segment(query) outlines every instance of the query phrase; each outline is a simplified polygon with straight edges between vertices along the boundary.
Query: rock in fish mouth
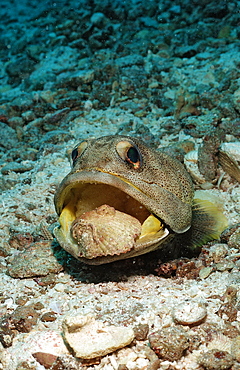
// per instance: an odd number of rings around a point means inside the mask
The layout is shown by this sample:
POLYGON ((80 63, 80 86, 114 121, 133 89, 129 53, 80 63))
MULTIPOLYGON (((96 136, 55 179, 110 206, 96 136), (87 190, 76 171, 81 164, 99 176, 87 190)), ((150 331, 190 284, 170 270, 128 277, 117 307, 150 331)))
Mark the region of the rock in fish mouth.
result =
POLYGON ((54 234, 61 245, 76 258, 90 264, 98 264, 110 262, 119 259, 123 259, 142 254, 157 248, 161 242, 169 235, 169 231, 161 220, 151 213, 145 206, 128 194, 114 186, 107 184, 98 183, 76 182, 66 188, 59 211, 60 215, 59 219, 60 228, 54 228, 54 234))

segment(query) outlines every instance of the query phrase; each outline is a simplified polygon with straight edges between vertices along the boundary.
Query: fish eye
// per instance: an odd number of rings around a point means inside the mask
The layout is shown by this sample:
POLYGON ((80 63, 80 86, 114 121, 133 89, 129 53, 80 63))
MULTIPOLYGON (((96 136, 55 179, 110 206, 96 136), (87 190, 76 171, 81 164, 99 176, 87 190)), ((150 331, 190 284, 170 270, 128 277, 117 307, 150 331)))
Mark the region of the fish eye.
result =
POLYGON ((130 142, 126 141, 119 141, 121 142, 117 143, 116 148, 117 152, 122 159, 126 162, 130 164, 134 169, 138 169, 141 167, 142 163, 142 157, 138 148, 130 142))
POLYGON ((127 152, 127 158, 126 158, 129 162, 134 164, 138 162, 140 160, 138 151, 135 147, 131 147, 127 152))
POLYGON ((87 148, 88 144, 86 141, 84 141, 82 142, 72 150, 71 157, 73 165, 75 161, 82 155, 86 148, 87 148))
POLYGON ((78 149, 77 148, 73 149, 73 150, 71 154, 72 160, 73 162, 77 159, 78 155, 78 149))

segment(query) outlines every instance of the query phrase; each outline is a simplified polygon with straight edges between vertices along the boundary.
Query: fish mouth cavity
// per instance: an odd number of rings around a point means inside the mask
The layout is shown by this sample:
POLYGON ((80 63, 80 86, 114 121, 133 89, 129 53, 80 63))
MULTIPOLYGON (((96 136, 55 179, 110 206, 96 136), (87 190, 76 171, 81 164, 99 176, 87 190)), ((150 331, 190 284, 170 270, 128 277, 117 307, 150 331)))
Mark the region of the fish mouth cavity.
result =
MULTIPOLYGON (((146 207, 133 197, 124 191, 113 185, 97 182, 74 181, 70 183, 60 191, 60 196, 62 204, 59 211, 60 215, 59 219, 60 229, 54 233, 60 245, 65 243, 64 248, 77 258, 81 259, 77 250, 77 241, 71 236, 71 229, 73 222, 83 214, 87 212, 92 211, 105 204, 119 211, 129 215, 137 219, 142 224, 141 234, 137 239, 129 252, 120 258, 117 255, 116 258, 112 257, 111 260, 127 258, 146 253, 157 248, 161 241, 167 237, 169 232, 162 220, 160 220, 147 209, 146 207), (66 248, 66 244, 70 245, 66 248)), ((105 257, 100 257, 99 260, 104 262, 94 263, 83 261, 87 263, 96 264, 105 263, 105 257)))

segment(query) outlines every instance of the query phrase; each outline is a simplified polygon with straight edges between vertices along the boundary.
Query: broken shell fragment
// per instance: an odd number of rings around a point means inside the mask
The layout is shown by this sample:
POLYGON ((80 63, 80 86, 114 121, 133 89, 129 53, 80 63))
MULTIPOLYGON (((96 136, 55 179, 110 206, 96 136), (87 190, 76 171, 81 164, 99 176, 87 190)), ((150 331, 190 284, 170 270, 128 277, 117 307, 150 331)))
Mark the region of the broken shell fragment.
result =
POLYGON ((190 174, 194 182, 198 184, 202 184, 205 183, 206 180, 202 174, 200 173, 198 165, 198 150, 193 150, 184 155, 184 164, 187 170, 190 174))
POLYGON ((100 321, 96 320, 90 315, 85 316, 79 315, 67 316, 63 322, 63 336, 67 344, 73 351, 75 357, 83 359, 91 359, 105 355, 113 352, 116 350, 124 347, 131 343, 134 338, 134 333, 133 329, 129 327, 108 325, 105 324, 100 321))
POLYGON ((240 144, 236 142, 233 143, 223 143, 220 148, 219 153, 219 161, 224 171, 228 173, 231 177, 235 178, 239 183, 240 181, 240 168, 239 164, 240 160, 240 144))
POLYGON ((71 235, 77 242, 79 246, 79 257, 83 257, 91 259, 102 256, 113 255, 118 255, 130 251, 134 246, 136 239, 141 235, 141 223, 135 218, 122 212, 116 210, 112 207, 105 204, 93 210, 84 213, 73 222, 71 228, 71 235))

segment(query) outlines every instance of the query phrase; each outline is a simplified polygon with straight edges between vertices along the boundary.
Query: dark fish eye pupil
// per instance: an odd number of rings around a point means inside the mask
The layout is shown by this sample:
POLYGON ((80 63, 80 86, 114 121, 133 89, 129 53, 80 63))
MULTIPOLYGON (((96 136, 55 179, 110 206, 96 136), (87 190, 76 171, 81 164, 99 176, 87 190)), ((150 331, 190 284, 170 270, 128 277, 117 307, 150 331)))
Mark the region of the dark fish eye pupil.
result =
POLYGON ((139 154, 136 148, 132 147, 128 150, 127 155, 128 160, 130 160, 130 162, 135 163, 137 163, 139 160, 139 154))
POLYGON ((76 147, 72 152, 72 160, 75 161, 78 156, 78 150, 76 147))

